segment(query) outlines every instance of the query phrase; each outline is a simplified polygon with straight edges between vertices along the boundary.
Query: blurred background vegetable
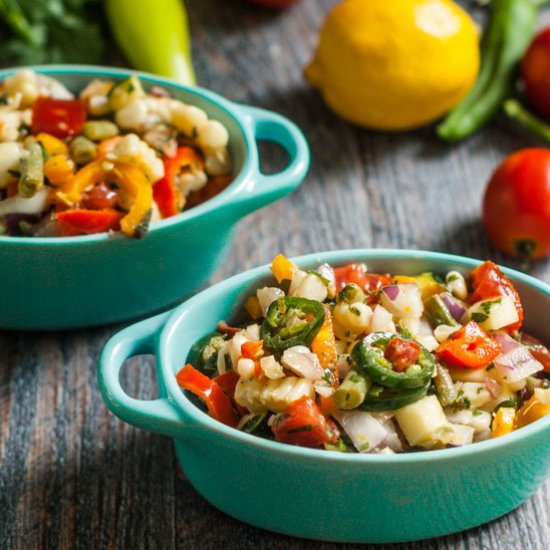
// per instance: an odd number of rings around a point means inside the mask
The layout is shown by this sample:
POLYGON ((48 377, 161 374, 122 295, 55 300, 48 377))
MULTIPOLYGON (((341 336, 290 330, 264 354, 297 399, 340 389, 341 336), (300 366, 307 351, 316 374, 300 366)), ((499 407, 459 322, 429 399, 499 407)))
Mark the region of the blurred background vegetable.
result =
POLYGON ((474 87, 466 97, 444 120, 437 128, 437 133, 440 138, 452 142, 462 140, 476 131, 496 113, 504 100, 510 95, 517 67, 534 33, 537 13, 537 8, 534 0, 492 0, 491 5, 491 12, 488 26, 483 36, 481 48, 481 68, 474 87))
POLYGON ((546 117, 550 117, 550 26, 539 33, 534 39, 526 52, 521 64, 521 74, 525 94, 530 103, 536 108, 538 112, 546 117))
POLYGON ((185 84, 195 84, 195 76, 191 63, 189 34, 185 7, 182 0, 108 0, 104 3, 99 0, 0 0, 0 39, 2 47, 1 65, 8 66, 59 63, 112 64, 115 57, 110 30, 126 59, 134 68, 176 79, 185 84))
POLYGON ((4 66, 47 63, 101 63, 105 61, 106 49, 106 36, 102 29, 102 13, 100 0, 0 0, 0 41, 2 45, 1 62, 4 66))
POLYGON ((526 260, 535 259, 550 255, 550 150, 533 148, 520 150, 506 158, 495 171, 490 180, 486 189, 483 201, 483 221, 489 238, 495 247, 512 256, 526 260))
POLYGON ((451 0, 387 0, 381 1, 345 0, 335 6, 328 16, 322 28, 315 57, 305 70, 306 80, 320 90, 328 106, 345 119, 365 127, 387 130, 405 130, 428 124, 447 112, 459 102, 474 84, 479 69, 479 42, 477 29, 469 15, 451 0))
POLYGON ((299 0, 248 0, 250 3, 258 5, 263 7, 279 9, 279 8, 283 8, 295 3, 299 0))
POLYGON ((174 79, 185 84, 193 85, 197 82, 191 62, 190 41, 186 11, 182 0, 107 0, 105 4, 107 17, 113 35, 126 58, 135 68, 174 79))

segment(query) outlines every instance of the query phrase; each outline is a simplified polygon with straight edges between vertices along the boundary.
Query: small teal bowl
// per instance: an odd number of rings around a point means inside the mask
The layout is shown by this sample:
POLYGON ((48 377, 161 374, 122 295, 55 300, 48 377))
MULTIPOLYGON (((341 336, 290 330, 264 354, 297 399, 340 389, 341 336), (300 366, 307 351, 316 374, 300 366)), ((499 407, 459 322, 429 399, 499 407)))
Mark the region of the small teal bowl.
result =
MULTIPOLYGON (((99 67, 66 65, 32 67, 36 71, 56 78, 70 89, 79 91, 93 78, 120 80, 131 74, 138 74, 146 87, 160 86, 168 90, 172 96, 199 107, 226 126, 230 135, 229 149, 234 167, 234 181, 221 193, 204 203, 177 216, 153 224, 145 238, 139 241, 120 235, 101 234, 78 237, 43 238, 0 237, 0 272, 2 276, 2 296, 0 312, 0 329, 50 330, 95 326, 136 318, 171 306, 209 279, 222 263, 232 241, 235 225, 242 217, 294 191, 303 180, 309 167, 309 150, 304 136, 291 121, 272 112, 231 102, 212 92, 198 88, 189 88, 163 78, 128 70, 99 67), (289 157, 288 165, 278 174, 265 175, 260 172, 257 141, 275 142, 285 149, 289 157)), ((0 71, 0 80, 17 69, 0 71)))
MULTIPOLYGON (((229 515, 255 526, 294 536, 331 541, 368 543, 402 542, 441 536, 483 524, 516 508, 541 485, 550 471, 550 416, 506 436, 460 448, 386 456, 350 454, 298 448, 259 438, 228 427, 211 418, 192 403, 177 385, 175 374, 184 364, 191 346, 198 338, 215 328, 219 320, 230 320, 240 311, 244 301, 256 287, 274 282, 268 268, 264 266, 231 278, 202 292, 172 311, 134 325, 115 335, 106 345, 99 362, 99 386, 105 402, 115 415, 140 428, 173 437, 179 462, 191 484, 213 505, 229 515), (138 400, 126 395, 119 382, 119 373, 126 359, 136 354, 153 354, 156 360, 160 397, 152 401, 138 400)), ((414 275, 424 271, 446 272, 454 269, 466 273, 480 263, 476 260, 432 252, 387 250, 352 250, 308 255, 295 260, 298 265, 311 268, 323 262, 341 266, 352 261, 364 261, 372 272, 388 272, 414 275)), ((531 277, 505 268, 520 293, 526 312, 526 330, 550 343, 548 316, 550 305, 550 287, 531 277)))

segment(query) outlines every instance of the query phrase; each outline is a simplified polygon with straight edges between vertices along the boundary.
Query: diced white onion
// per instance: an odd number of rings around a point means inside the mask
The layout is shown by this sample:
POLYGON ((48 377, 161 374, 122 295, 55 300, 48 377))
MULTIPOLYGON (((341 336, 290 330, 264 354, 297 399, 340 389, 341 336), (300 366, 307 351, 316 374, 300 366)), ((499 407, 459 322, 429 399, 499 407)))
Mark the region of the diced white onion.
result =
POLYGON ((383 424, 369 413, 361 411, 346 411, 338 410, 333 414, 360 453, 365 453, 370 452, 381 446, 386 446, 386 440, 388 437, 388 431, 383 424))
POLYGON ((276 301, 279 297, 283 297, 285 294, 280 288, 272 287, 264 287, 257 290, 256 294, 261 308, 263 317, 265 317, 268 309, 272 302, 276 301))
POLYGON ((321 379, 323 375, 323 370, 316 354, 311 352, 307 346, 294 346, 285 350, 282 356, 281 361, 283 365, 294 373, 298 375, 313 381, 321 379))
POLYGON ((48 188, 44 187, 37 192, 31 198, 24 198, 19 195, 15 195, 0 202, 0 216, 3 216, 7 214, 38 214, 43 212, 46 208, 49 193, 48 188))
POLYGON ((381 299, 381 305, 387 309, 393 316, 401 319, 414 318, 418 318, 422 315, 424 308, 420 289, 416 283, 404 283, 402 284, 382 286, 381 299))

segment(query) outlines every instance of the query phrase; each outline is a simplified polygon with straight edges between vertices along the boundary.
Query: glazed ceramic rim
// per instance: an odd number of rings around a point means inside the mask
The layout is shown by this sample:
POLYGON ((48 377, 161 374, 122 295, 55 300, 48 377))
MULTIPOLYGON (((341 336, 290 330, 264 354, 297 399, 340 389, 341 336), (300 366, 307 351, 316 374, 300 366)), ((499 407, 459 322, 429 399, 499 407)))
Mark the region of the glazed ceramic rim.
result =
MULTIPOLYGON (((252 172, 251 143, 255 141, 251 130, 244 125, 242 119, 243 114, 238 112, 240 105, 229 100, 216 93, 198 86, 187 86, 171 79, 132 69, 96 65, 74 64, 61 65, 50 64, 14 67, 0 70, 0 80, 20 70, 32 70, 42 74, 54 77, 58 75, 88 75, 92 78, 106 78, 121 79, 134 74, 151 86, 171 87, 206 100, 233 120, 240 130, 245 152, 243 165, 229 186, 213 197, 201 204, 173 217, 156 222, 149 228, 148 233, 157 232, 169 227, 193 220, 200 216, 227 204, 226 199, 231 195, 239 192, 252 172)), ((0 244, 9 243, 21 245, 74 245, 128 239, 123 235, 103 233, 89 235, 57 237, 40 237, 0 236, 0 244)))
MULTIPOLYGON (((210 294, 215 294, 221 286, 235 287, 245 283, 253 286, 255 281, 269 274, 269 263, 231 277, 201 292, 174 310, 160 331, 159 346, 159 364, 163 384, 167 391, 172 405, 179 411, 183 411, 187 417, 196 422, 196 427, 200 426, 214 432, 219 436, 258 450, 299 459, 312 459, 333 462, 376 464, 396 464, 447 461, 486 453, 503 446, 511 446, 550 428, 550 415, 505 436, 476 443, 462 447, 390 455, 349 453, 304 448, 280 443, 249 434, 230 427, 212 418, 192 403, 177 384, 175 374, 169 370, 169 341, 177 331, 176 326, 185 315, 188 308, 198 301, 208 300, 210 294)), ((326 262, 336 265, 343 265, 352 261, 367 261, 374 258, 380 261, 389 258, 404 260, 413 259, 441 262, 452 262, 460 266, 471 268, 483 262, 480 260, 463 256, 420 250, 378 249, 350 249, 348 250, 320 252, 292 258, 298 265, 305 266, 321 262, 326 262)), ((535 289, 550 299, 550 286, 535 278, 510 268, 501 267, 505 274, 535 289)), ((182 430, 182 439, 185 439, 185 430, 182 430)))

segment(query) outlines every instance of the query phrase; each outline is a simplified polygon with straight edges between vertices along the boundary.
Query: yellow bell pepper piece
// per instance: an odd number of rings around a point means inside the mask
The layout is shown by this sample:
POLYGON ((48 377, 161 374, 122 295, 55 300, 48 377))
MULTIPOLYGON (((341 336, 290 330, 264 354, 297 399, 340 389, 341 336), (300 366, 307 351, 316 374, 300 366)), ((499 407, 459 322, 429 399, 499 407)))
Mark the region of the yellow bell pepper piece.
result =
POLYGON ((271 266, 271 270, 276 279, 279 284, 284 280, 291 280, 296 266, 282 254, 278 254, 273 260, 271 266))
POLYGON ((415 278, 415 277, 408 276, 402 275, 397 275, 393 277, 393 282, 395 283, 402 284, 411 283, 415 283, 417 282, 415 278))
POLYGON ((494 438, 502 436, 512 432, 514 429, 516 416, 516 412, 514 408, 510 407, 502 407, 498 409, 493 420, 492 427, 492 432, 491 436, 494 438))
POLYGON ((263 317, 263 312, 258 299, 256 295, 251 295, 246 301, 244 305, 245 309, 252 319, 255 320, 259 319, 263 317))
POLYGON ((69 206, 73 206, 80 202, 82 195, 86 189, 94 185, 105 181, 107 174, 102 165, 103 161, 98 160, 89 163, 79 170, 70 180, 65 183, 57 193, 57 198, 69 206))
POLYGON ((337 357, 336 345, 331 313, 329 308, 325 306, 325 317, 324 322, 319 331, 311 343, 311 351, 316 354, 323 369, 330 367, 336 361, 337 357))
POLYGON ((534 394, 528 401, 524 403, 517 413, 516 422, 516 428, 521 428, 545 416, 550 413, 550 405, 540 402, 534 394))
POLYGON ((44 174, 53 185, 62 185, 70 181, 74 177, 73 165, 64 154, 55 154, 46 160, 44 167, 44 174))
POLYGON ((109 174, 109 180, 120 186, 129 196, 133 197, 132 205, 127 215, 121 219, 120 225, 122 232, 129 236, 142 236, 143 224, 148 223, 153 200, 152 184, 141 170, 133 165, 121 163, 117 163, 114 168, 109 174))
POLYGON ((35 139, 40 142, 46 151, 50 156, 55 155, 68 155, 68 147, 65 142, 50 134, 42 132, 42 133, 37 134, 35 139))

